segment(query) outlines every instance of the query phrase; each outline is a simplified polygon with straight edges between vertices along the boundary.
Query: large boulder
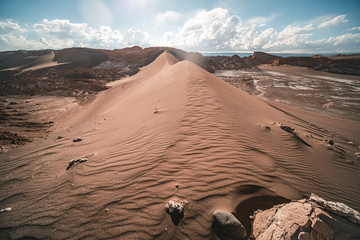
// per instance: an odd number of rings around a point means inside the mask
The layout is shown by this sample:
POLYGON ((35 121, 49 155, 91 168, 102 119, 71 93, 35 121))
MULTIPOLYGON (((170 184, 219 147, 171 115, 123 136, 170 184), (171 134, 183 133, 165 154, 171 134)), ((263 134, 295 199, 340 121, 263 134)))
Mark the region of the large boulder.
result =
POLYGON ((240 222, 232 213, 226 211, 220 210, 216 210, 213 214, 215 221, 213 227, 215 232, 221 240, 241 240, 246 238, 247 234, 246 230, 242 224, 240 222))
POLYGON ((331 202, 325 200, 313 194, 309 199, 305 199, 275 206, 273 208, 263 211, 259 210, 254 213, 253 220, 253 237, 256 239, 280 239, 309 240, 352 239, 357 239, 360 235, 360 225, 358 221, 359 212, 341 203, 331 202))

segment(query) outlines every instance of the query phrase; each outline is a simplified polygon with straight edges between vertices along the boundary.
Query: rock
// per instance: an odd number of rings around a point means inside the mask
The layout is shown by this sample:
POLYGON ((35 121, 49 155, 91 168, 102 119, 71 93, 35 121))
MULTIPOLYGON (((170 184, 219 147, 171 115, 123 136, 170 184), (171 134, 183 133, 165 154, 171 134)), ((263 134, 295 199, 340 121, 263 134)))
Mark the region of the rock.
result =
POLYGON ((295 132, 295 129, 285 125, 281 124, 279 125, 281 129, 287 132, 292 134, 294 137, 307 146, 312 147, 312 146, 298 135, 299 134, 295 132))
POLYGON ((1 209, 0 212, 11 211, 13 209, 9 207, 7 208, 1 209))
POLYGON ((322 236, 323 238, 328 239, 333 239, 334 231, 333 229, 322 220, 320 218, 316 217, 315 220, 314 219, 311 226, 312 230, 311 228, 312 235, 322 236))
POLYGON ((272 209, 255 213, 254 219, 253 234, 257 239, 296 239, 299 233, 299 229, 307 229, 311 226, 311 222, 309 218, 312 208, 309 203, 293 202, 276 206, 272 209))
POLYGON ((291 133, 295 132, 294 131, 294 129, 288 126, 286 126, 282 124, 280 124, 280 128, 285 131, 291 133))
POLYGON ((215 220, 213 228, 216 233, 220 239, 225 240, 223 239, 232 240, 239 240, 244 239, 247 235, 246 229, 244 227, 240 222, 232 213, 226 211, 220 210, 216 210, 213 214, 215 220))
POLYGON ((74 159, 70 160, 66 169, 67 170, 68 170, 76 163, 80 163, 88 161, 88 158, 84 157, 78 159, 74 159))
POLYGON ((186 203, 186 201, 172 200, 170 200, 165 206, 165 208, 166 212, 170 215, 172 220, 175 225, 177 225, 184 216, 184 207, 186 203))
POLYGON ((78 138, 73 139, 73 142, 79 142, 83 140, 81 137, 76 137, 78 138))
POLYGON ((325 209, 331 212, 344 217, 351 221, 360 225, 360 213, 344 204, 339 202, 336 202, 328 201, 312 193, 309 199, 309 200, 318 204, 324 208, 325 209))
POLYGON ((263 211, 259 210, 254 213, 253 220, 253 235, 255 239, 287 239, 310 240, 351 239, 356 239, 360 234, 360 224, 355 220, 358 212, 341 203, 331 202, 325 200, 313 194, 309 199, 305 199, 285 204, 274 206, 273 208, 263 211))

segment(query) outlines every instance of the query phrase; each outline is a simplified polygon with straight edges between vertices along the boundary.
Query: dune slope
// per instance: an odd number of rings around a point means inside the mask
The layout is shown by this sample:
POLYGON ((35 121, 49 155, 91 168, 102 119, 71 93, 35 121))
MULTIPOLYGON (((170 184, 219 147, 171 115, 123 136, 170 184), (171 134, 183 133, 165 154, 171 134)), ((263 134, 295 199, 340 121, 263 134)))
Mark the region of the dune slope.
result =
POLYGON ((169 52, 165 52, 134 76, 113 84, 112 88, 103 92, 88 106, 80 111, 64 131, 1 155, 0 182, 1 186, 0 209, 11 208, 11 210, 0 212, 0 236, 14 239, 24 237, 63 239, 101 238, 136 239, 217 239, 211 228, 213 221, 212 212, 219 209, 233 211, 250 231, 249 215, 254 209, 271 207, 275 204, 302 197, 312 192, 330 200, 340 201, 360 210, 359 196, 360 170, 358 161, 352 161, 351 146, 345 146, 345 140, 339 136, 333 145, 325 147, 323 139, 329 136, 329 132, 285 112, 277 109, 235 88, 188 61, 179 61, 169 52), (187 200, 184 217, 176 227, 163 207, 171 199, 187 200), (278 123, 295 128, 296 133, 312 147, 306 145, 291 133, 283 130, 278 123), (88 161, 75 164, 67 171, 68 160, 86 157, 88 161), (73 142, 74 137, 82 137, 83 141, 73 142), (57 140, 59 133, 63 138, 57 140))

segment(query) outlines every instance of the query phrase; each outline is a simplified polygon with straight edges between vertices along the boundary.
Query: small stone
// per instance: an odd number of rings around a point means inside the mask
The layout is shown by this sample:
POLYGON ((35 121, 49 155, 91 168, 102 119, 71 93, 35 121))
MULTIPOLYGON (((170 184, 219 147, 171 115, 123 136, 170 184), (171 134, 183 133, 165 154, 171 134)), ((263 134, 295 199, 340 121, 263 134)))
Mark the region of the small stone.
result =
POLYGON ((73 142, 79 142, 83 140, 81 137, 76 137, 78 138, 73 139, 73 142))
POLYGON ((329 144, 332 145, 334 145, 334 141, 333 140, 329 140, 329 144))
POLYGON ((219 238, 223 240, 225 239, 234 240, 240 240, 244 239, 247 235, 246 229, 244 227, 240 222, 232 213, 226 211, 220 210, 216 210, 213 214, 215 221, 214 225, 214 229, 219 238))
POLYGON ((179 185, 177 184, 174 186, 177 188, 179 188, 179 185))
POLYGON ((9 211, 11 211, 13 209, 9 207, 7 208, 1 209, 0 212, 9 211))

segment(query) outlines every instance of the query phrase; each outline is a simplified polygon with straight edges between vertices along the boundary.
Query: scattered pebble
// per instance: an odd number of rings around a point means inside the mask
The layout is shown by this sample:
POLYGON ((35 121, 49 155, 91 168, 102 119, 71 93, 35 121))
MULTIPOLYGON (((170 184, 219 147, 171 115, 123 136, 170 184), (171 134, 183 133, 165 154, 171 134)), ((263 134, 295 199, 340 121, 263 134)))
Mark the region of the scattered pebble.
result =
POLYGON ((81 137, 76 137, 78 138, 73 139, 73 142, 79 142, 83 140, 81 137))
POLYGON ((0 212, 11 211, 13 209, 9 207, 10 208, 5 208, 0 210, 0 212))

